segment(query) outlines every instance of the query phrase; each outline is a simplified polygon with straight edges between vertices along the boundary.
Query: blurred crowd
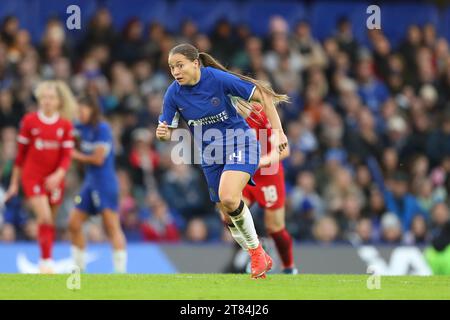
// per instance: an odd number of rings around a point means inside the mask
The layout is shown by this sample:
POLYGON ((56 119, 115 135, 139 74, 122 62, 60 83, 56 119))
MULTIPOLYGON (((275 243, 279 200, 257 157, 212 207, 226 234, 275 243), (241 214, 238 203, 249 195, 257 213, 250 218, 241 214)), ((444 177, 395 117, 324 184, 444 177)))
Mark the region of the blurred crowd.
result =
MULTIPOLYGON (((202 172, 195 165, 175 165, 171 159, 171 144, 156 142, 154 135, 165 89, 173 81, 167 66, 168 51, 176 44, 187 42, 212 55, 232 70, 270 82, 278 92, 288 94, 293 101, 278 108, 290 145, 292 155, 284 161, 287 192, 286 210, 287 228, 296 240, 320 243, 353 243, 426 244, 449 218, 450 164, 450 56, 448 40, 439 36, 433 25, 411 25, 400 44, 394 46, 381 30, 368 30, 369 45, 363 46, 353 36, 351 22, 343 16, 337 23, 334 33, 323 41, 314 40, 308 21, 302 20, 291 30, 283 17, 272 17, 266 38, 253 36, 247 25, 233 25, 221 19, 210 34, 199 33, 195 21, 186 20, 177 34, 170 34, 158 23, 147 23, 131 18, 121 31, 114 29, 108 8, 98 10, 77 40, 68 36, 63 21, 50 18, 40 42, 32 43, 29 32, 20 28, 20 21, 12 15, 2 20, 0 28, 0 197, 8 185, 16 150, 17 129, 23 113, 36 109, 33 87, 42 79, 60 79, 66 81, 76 94, 93 93, 98 94, 105 117, 113 127, 120 189, 120 218, 128 241, 180 242, 232 241, 220 222, 219 216, 210 200, 202 172)), ((0 242, 36 239, 36 225, 22 198, 18 196, 0 210, 0 242)), ((65 200, 57 221, 59 240, 67 239, 67 218, 83 176, 82 168, 74 164, 67 175, 65 200)), ((94 217, 85 228, 89 241, 106 241, 100 217, 94 217)), ((264 234, 261 210, 254 207, 257 227, 264 234)))

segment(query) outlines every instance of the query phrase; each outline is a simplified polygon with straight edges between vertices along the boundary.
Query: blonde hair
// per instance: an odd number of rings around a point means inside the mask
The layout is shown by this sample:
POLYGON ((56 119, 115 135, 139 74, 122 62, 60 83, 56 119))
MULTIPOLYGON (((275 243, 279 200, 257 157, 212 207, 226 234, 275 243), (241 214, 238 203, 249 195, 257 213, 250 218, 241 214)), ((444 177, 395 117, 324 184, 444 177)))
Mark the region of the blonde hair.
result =
POLYGON ((54 88, 59 96, 61 104, 60 105, 59 110, 60 116, 64 118, 71 121, 74 119, 77 106, 77 102, 71 90, 68 85, 64 82, 59 80, 46 80, 48 81, 43 81, 38 84, 34 92, 35 95, 38 100, 42 92, 45 88, 54 88))
POLYGON ((177 54, 181 54, 191 61, 198 59, 204 67, 212 67, 220 70, 234 75, 245 81, 251 82, 261 91, 267 94, 271 97, 273 102, 275 106, 282 102, 289 102, 289 97, 284 94, 279 94, 274 91, 269 83, 254 79, 250 77, 231 71, 226 68, 217 60, 207 53, 203 52, 198 52, 197 48, 189 44, 180 44, 170 50, 169 55, 177 54))

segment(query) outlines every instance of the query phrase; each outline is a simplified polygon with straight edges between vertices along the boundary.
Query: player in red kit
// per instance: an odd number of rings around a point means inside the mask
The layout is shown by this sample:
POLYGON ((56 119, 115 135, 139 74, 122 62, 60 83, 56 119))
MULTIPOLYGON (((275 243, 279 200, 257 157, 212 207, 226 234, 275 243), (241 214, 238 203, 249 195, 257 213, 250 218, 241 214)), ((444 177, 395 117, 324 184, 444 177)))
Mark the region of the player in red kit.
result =
MULTIPOLYGON (((251 128, 255 129, 259 141, 261 145, 261 155, 259 168, 253 176, 256 186, 247 185, 243 191, 243 198, 249 208, 255 201, 260 207, 264 208, 264 221, 267 233, 273 239, 282 262, 283 268, 282 272, 288 274, 295 274, 298 272, 294 265, 293 250, 293 242, 292 238, 285 227, 285 195, 284 172, 281 161, 289 155, 289 148, 280 153, 278 150, 272 149, 272 145, 276 145, 276 132, 272 130, 269 122, 261 106, 254 103, 250 104, 240 98, 232 97, 233 103, 241 115, 244 117, 251 128)), ((222 218, 227 225, 234 239, 246 250, 245 243, 241 240, 241 236, 234 226, 226 220, 222 213, 222 218)))
POLYGON ((10 184, 5 199, 7 201, 18 193, 20 182, 27 201, 32 211, 37 216, 38 230, 38 239, 41 255, 40 265, 40 273, 53 273, 52 249, 55 236, 54 223, 58 209, 63 199, 64 187, 64 178, 71 161, 71 151, 74 145, 71 120, 76 106, 76 101, 70 90, 62 81, 44 81, 37 86, 35 93, 38 103, 38 110, 27 114, 23 117, 18 138, 18 149, 10 184))

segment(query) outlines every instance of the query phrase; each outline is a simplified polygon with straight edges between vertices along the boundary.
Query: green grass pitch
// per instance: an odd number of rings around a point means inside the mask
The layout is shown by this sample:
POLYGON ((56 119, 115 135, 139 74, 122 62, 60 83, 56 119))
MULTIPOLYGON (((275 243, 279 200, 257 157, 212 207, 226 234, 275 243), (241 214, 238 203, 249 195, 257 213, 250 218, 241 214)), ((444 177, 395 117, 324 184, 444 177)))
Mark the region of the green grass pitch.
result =
POLYGON ((158 275, 115 275, 81 274, 81 288, 77 290, 67 289, 66 282, 69 275, 40 275, 0 274, 0 299, 114 299, 189 300, 260 300, 335 299, 450 299, 450 276, 382 276, 380 280, 381 288, 369 290, 367 286, 368 275, 313 275, 307 274, 295 275, 268 275, 266 279, 251 280, 248 275, 238 274, 180 274, 158 275))

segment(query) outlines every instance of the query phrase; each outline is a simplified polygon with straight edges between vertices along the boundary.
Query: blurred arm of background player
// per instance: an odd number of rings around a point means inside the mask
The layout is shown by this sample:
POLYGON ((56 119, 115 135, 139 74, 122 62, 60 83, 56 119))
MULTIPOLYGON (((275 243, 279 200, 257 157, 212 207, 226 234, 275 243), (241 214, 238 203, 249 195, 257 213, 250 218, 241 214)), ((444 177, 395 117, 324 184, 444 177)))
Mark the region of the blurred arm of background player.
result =
MULTIPOLYGON (((290 155, 290 149, 288 144, 281 152, 276 148, 272 148, 270 153, 269 153, 265 155, 260 158, 259 168, 266 167, 268 167, 281 161, 286 158, 290 155)), ((279 131, 273 130, 270 138, 270 142, 272 146, 276 146, 280 144, 279 137, 279 131)))
POLYGON ((101 166, 104 163, 107 153, 106 154, 107 149, 103 146, 97 146, 94 150, 92 154, 85 154, 80 151, 76 149, 73 150, 72 157, 75 160, 80 162, 97 166, 101 166))
MULTIPOLYGON (((287 146, 280 152, 279 148, 272 147, 271 152, 265 155, 260 158, 259 168, 268 167, 279 162, 286 158, 290 155, 290 149, 288 143, 287 146)), ((234 97, 233 102, 236 106, 237 112, 246 120, 254 109, 254 107, 252 104, 238 97, 234 97)), ((280 142, 279 130, 271 130, 270 142, 271 146, 279 146, 280 142)))

